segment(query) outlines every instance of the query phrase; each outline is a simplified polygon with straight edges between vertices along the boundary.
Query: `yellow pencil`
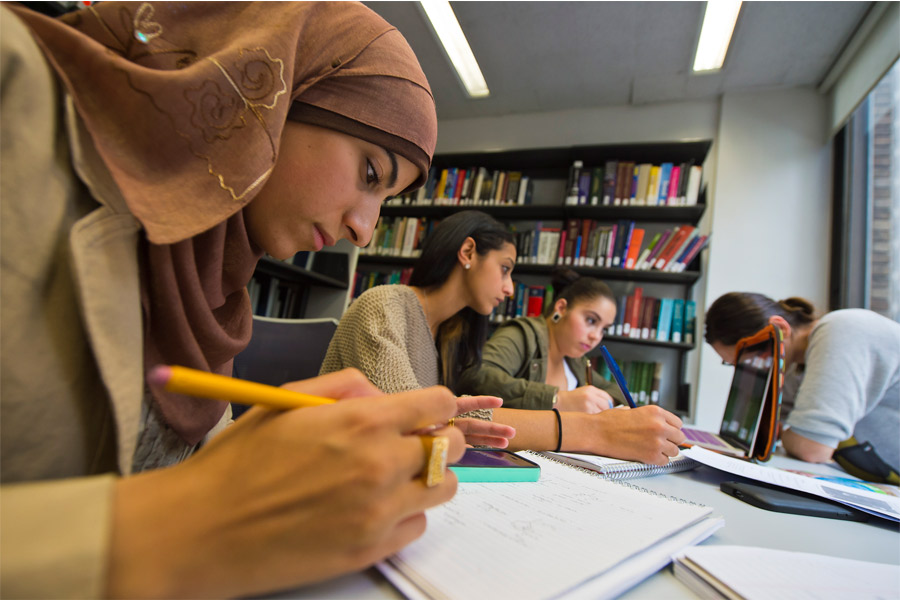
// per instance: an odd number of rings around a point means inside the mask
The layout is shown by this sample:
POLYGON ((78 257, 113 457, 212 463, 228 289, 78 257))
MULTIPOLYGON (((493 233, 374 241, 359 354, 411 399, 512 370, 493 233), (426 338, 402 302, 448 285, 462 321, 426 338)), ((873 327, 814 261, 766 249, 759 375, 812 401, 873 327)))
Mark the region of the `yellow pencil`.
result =
POLYGON ((281 388, 259 383, 247 381, 184 367, 160 365, 152 369, 148 375, 148 383, 171 392, 229 402, 258 405, 281 410, 335 403, 336 400, 292 391, 281 388))

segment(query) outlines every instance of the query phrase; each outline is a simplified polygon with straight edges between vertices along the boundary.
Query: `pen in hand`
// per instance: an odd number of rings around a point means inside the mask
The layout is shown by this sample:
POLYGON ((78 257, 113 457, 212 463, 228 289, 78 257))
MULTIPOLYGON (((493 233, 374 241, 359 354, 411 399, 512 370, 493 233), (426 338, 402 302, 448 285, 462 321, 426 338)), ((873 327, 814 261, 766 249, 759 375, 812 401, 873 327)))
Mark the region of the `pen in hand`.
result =
POLYGON ((591 360, 588 358, 586 361, 586 385, 593 385, 593 372, 591 360))
MULTIPOLYGON (((172 392, 198 397, 245 404, 253 404, 279 410, 287 410, 335 403, 336 400, 289 390, 282 388, 173 365, 160 365, 151 369, 147 376, 147 380, 150 385, 172 392)), ((436 436, 431 433, 434 429, 447 425, 439 425, 410 433, 419 437, 425 450, 426 458, 426 466, 422 477, 427 487, 433 487, 443 481, 443 473, 446 467, 446 456, 449 442, 447 436, 436 436)))
POLYGON ((604 344, 600 346, 601 353, 617 384, 631 408, 636 408, 636 405, 627 387, 624 377, 615 361, 604 344))
POLYGON ((167 391, 198 397, 238 403, 259 405, 280 410, 314 406, 333 403, 337 400, 302 393, 264 384, 234 378, 179 366, 160 365, 153 368, 148 374, 147 379, 149 384, 167 391))

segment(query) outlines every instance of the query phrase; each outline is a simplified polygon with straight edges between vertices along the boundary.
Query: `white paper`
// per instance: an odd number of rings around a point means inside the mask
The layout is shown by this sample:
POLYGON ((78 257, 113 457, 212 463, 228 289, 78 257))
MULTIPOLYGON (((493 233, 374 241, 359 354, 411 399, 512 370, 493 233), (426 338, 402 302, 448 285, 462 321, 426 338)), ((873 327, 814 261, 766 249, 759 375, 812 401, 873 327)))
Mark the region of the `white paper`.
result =
POLYGON ((655 572, 668 562, 670 554, 658 557, 644 551, 709 517, 710 508, 665 497, 627 484, 611 482, 536 455, 528 455, 543 468, 539 482, 493 483, 463 483, 452 500, 427 512, 428 526, 425 534, 388 560, 390 566, 415 584, 427 597, 456 599, 487 598, 545 599, 575 591, 579 586, 635 557, 629 581, 592 582, 595 597, 603 595, 600 588, 614 587, 617 594, 655 572))
POLYGON ((900 566, 862 561, 814 554, 752 547, 715 545, 687 548, 673 558, 705 580, 713 577, 746 600, 873 600, 900 597, 900 566), (690 562, 700 567, 702 571, 692 568, 690 562))
POLYGON ((815 495, 861 509, 869 513, 880 515, 895 521, 900 521, 900 498, 883 493, 879 493, 797 474, 773 467, 763 466, 746 461, 725 456, 696 446, 681 451, 687 456, 710 467, 759 481, 815 495))

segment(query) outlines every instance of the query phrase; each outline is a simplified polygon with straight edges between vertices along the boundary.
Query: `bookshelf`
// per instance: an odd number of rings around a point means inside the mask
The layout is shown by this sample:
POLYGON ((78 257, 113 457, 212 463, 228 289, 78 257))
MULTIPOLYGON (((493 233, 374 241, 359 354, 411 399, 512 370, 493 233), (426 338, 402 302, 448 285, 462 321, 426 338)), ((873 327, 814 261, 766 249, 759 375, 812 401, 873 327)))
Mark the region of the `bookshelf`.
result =
POLYGON ((282 318, 316 318, 329 317, 339 319, 350 302, 352 275, 356 268, 357 248, 343 239, 333 248, 328 251, 299 253, 290 259, 283 261, 267 256, 261 257, 248 288, 254 315, 282 318))
MULTIPOLYGON (((596 226, 614 226, 626 219, 646 228, 648 240, 654 233, 688 225, 700 233, 700 224, 706 210, 705 189, 701 188, 690 205, 602 204, 602 198, 595 204, 566 204, 572 163, 581 161, 587 173, 612 161, 654 165, 665 164, 703 166, 712 144, 710 140, 697 141, 564 147, 436 155, 433 162, 435 182, 443 170, 483 168, 489 171, 515 172, 528 180, 529 189, 505 198, 512 203, 477 202, 462 195, 457 201, 447 200, 435 202, 427 193, 391 200, 381 211, 381 219, 387 223, 413 218, 433 222, 461 210, 476 209, 490 214, 519 232, 527 232, 540 226, 564 229, 571 220, 590 221, 596 226)), ((604 341, 618 361, 661 361, 664 366, 660 405, 679 414, 690 418, 691 384, 686 369, 688 353, 696 349, 699 341, 695 331, 692 342, 636 338, 625 335, 604 334, 604 341)), ((701 255, 706 245, 678 271, 627 269, 615 266, 565 265, 584 275, 594 276, 608 283, 618 298, 630 295, 640 286, 646 296, 677 298, 686 303, 693 298, 694 287, 703 276, 701 255)), ((402 253, 398 239, 393 241, 395 249, 368 247, 359 254, 354 294, 363 290, 359 280, 371 273, 397 273, 412 266, 415 261, 415 251, 402 253)), ((528 287, 546 285, 555 264, 519 262, 512 277, 528 287)), ((382 243, 376 233, 373 244, 382 243)), ((376 283, 387 283, 387 275, 376 283)))

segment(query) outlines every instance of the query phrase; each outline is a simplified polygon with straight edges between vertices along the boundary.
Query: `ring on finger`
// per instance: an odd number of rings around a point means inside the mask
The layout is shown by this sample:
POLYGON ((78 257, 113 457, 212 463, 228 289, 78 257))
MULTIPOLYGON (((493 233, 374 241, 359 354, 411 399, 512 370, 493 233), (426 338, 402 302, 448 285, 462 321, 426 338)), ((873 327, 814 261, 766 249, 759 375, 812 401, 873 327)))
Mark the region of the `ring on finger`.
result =
POLYGON ((425 453, 425 468, 422 476, 424 482, 427 487, 434 487, 442 482, 447 465, 447 458, 449 446, 449 438, 445 436, 441 436, 421 435, 420 437, 425 453))

